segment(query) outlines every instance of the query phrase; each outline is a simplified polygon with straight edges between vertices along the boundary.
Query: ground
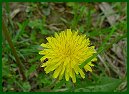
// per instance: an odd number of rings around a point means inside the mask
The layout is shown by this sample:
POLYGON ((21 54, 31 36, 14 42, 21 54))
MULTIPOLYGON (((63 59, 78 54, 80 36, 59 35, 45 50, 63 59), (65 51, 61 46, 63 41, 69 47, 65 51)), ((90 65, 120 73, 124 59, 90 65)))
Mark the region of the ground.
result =
POLYGON ((51 92, 60 92, 71 91, 78 92, 82 91, 83 92, 88 91, 92 92, 103 91, 127 91, 127 35, 126 37, 127 31, 127 3, 116 2, 108 3, 104 2, 100 3, 88 3, 84 2, 80 3, 66 2, 68 3, 60 2, 41 2, 37 3, 29 2, 13 2, 9 3, 2 3, 2 16, 9 33, 14 46, 16 50, 18 56, 23 65, 24 69, 24 73, 27 79, 23 80, 22 74, 20 72, 13 53, 3 33, 2 38, 2 86, 4 92, 13 91, 32 91, 39 92, 37 91, 44 92, 42 91, 51 92), (40 67, 41 62, 40 59, 41 57, 38 53, 41 48, 39 44, 47 42, 46 37, 53 36, 55 32, 60 32, 64 30, 69 28, 73 30, 78 30, 80 34, 86 34, 91 41, 92 45, 94 45, 97 52, 99 48, 104 49, 97 55, 98 61, 94 62, 95 66, 93 68, 93 73, 88 72, 84 73, 87 75, 85 79, 83 79, 77 76, 77 83, 73 84, 71 81, 67 82, 64 80, 58 81, 52 78, 52 73, 48 74, 45 74, 44 69, 40 67))

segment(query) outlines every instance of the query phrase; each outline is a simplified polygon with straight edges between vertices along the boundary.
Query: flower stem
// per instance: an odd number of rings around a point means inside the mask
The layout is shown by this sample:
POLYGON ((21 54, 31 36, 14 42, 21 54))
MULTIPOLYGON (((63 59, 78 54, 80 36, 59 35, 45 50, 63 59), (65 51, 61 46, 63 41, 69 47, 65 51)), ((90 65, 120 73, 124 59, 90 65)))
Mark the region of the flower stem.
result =
POLYGON ((26 80, 26 77, 24 73, 24 68, 16 52, 16 49, 15 49, 12 41, 11 40, 9 33, 7 29, 3 18, 2 19, 2 28, 3 34, 5 37, 13 53, 16 60, 16 64, 18 65, 20 72, 23 78, 23 80, 26 80))

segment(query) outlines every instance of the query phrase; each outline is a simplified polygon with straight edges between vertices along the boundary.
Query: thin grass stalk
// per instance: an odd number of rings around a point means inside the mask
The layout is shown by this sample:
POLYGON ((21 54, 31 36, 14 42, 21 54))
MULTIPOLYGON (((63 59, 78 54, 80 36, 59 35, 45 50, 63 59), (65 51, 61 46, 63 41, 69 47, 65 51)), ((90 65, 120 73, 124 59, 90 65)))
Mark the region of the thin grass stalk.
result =
POLYGON ((16 63, 23 78, 23 80, 26 80, 25 71, 24 73, 24 68, 16 52, 16 50, 10 37, 8 30, 6 26, 3 18, 2 19, 2 28, 3 34, 9 45, 12 51, 12 53, 13 53, 16 60, 16 63))

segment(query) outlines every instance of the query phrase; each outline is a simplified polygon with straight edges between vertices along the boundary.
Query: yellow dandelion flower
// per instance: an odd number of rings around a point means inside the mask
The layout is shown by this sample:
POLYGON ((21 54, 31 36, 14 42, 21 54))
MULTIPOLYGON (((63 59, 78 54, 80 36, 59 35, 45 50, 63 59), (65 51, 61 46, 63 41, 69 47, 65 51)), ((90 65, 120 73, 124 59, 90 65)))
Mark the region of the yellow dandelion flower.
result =
MULTIPOLYGON (((80 74, 82 78, 85 78, 85 75, 82 69, 79 68, 80 63, 81 64, 87 59, 92 56, 96 52, 94 48, 95 48, 94 46, 90 46, 90 40, 85 36, 87 35, 80 35, 79 36, 78 31, 72 32, 71 29, 66 29, 68 30, 63 31, 60 33, 59 34, 55 33, 54 37, 48 37, 47 40, 48 42, 46 44, 42 43, 41 45, 43 48, 43 50, 39 52, 39 54, 44 55, 40 60, 42 61, 47 58, 48 58, 48 61, 42 64, 41 67, 45 67, 44 69, 46 73, 48 73, 52 71, 54 71, 53 76, 55 78, 59 78, 59 80, 61 80, 64 74, 65 76, 66 81, 69 81, 70 78, 72 78, 72 80, 75 84, 76 80, 76 78, 75 74, 80 74)), ((94 58, 92 60, 84 66, 85 71, 89 71, 92 72, 92 68, 91 67, 93 66, 92 61, 96 61, 98 59, 94 58)))

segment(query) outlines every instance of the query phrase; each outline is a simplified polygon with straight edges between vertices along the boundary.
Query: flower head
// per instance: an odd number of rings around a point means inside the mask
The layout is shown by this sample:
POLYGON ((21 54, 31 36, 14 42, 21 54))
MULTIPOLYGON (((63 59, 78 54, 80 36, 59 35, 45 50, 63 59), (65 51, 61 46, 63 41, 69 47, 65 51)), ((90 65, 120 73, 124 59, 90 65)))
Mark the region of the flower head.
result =
MULTIPOLYGON (((79 68, 80 63, 81 64, 87 59, 92 56, 96 52, 94 48, 95 48, 94 46, 90 46, 90 42, 86 35, 80 35, 79 36, 78 31, 71 31, 71 29, 66 29, 68 30, 63 31, 60 33, 59 34, 55 33, 54 37, 48 37, 47 40, 48 42, 46 44, 42 43, 41 45, 43 48, 43 50, 39 52, 39 54, 44 55, 40 60, 42 61, 47 58, 48 58, 48 60, 47 62, 42 64, 41 67, 45 67, 44 69, 46 73, 48 73, 52 71, 54 71, 53 76, 55 78, 59 78, 59 80, 61 80, 64 74, 66 81, 68 81, 70 77, 74 83, 76 82, 76 78, 75 74, 80 74, 82 78, 85 78, 85 75, 82 69, 79 68)), ((96 61, 96 58, 93 58, 91 61, 91 62, 87 63, 84 67, 85 71, 89 71, 92 72, 92 71, 91 67, 94 66, 92 63, 92 61, 96 61)))

